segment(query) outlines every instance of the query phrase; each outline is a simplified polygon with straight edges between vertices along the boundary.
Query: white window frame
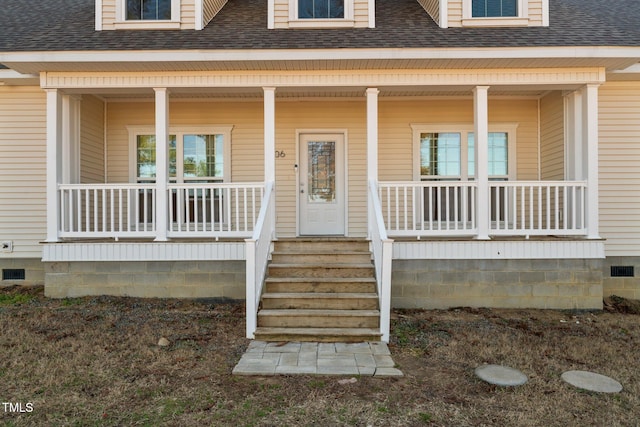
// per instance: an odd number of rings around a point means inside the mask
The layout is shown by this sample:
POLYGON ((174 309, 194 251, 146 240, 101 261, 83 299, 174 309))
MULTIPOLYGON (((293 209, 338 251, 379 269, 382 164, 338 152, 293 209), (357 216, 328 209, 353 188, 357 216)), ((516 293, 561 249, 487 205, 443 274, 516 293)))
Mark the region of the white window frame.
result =
MULTIPOLYGON (((412 124, 411 127, 413 131, 413 177, 414 181, 421 181, 422 177, 420 170, 420 136, 424 133, 461 133, 460 181, 468 181, 473 178, 468 175, 468 133, 474 133, 474 125, 469 123, 451 124, 439 123, 441 124, 412 124)), ((508 143, 508 170, 507 179, 511 181, 517 179, 517 156, 516 151, 517 143, 517 123, 491 123, 489 126, 489 132, 502 132, 507 133, 508 143)))
POLYGON ((353 27, 355 26, 354 11, 354 0, 344 0, 344 18, 334 19, 300 19, 298 13, 298 0, 289 0, 289 28, 328 28, 353 27))
POLYGON ((115 25, 116 29, 180 29, 181 23, 181 0, 171 0, 171 20, 126 20, 126 0, 116 0, 116 20, 115 25))
MULTIPOLYGON (((178 126, 169 128, 169 135, 176 135, 176 173, 175 182, 180 183, 184 182, 183 162, 184 156, 183 140, 182 135, 223 135, 224 139, 223 154, 224 160, 222 182, 231 182, 231 133, 234 126, 228 125, 222 126, 178 126)), ((137 170, 137 137, 141 135, 155 135, 155 127, 151 126, 127 126, 129 137, 129 178, 131 183, 135 183, 138 181, 137 170)), ((208 180, 212 178, 188 178, 188 181, 208 180)), ((174 178, 169 178, 172 183, 174 178)))
POLYGON ((517 6, 518 16, 514 17, 472 17, 472 0, 463 0, 463 15, 462 26, 528 26, 529 24, 529 0, 517 0, 517 6))

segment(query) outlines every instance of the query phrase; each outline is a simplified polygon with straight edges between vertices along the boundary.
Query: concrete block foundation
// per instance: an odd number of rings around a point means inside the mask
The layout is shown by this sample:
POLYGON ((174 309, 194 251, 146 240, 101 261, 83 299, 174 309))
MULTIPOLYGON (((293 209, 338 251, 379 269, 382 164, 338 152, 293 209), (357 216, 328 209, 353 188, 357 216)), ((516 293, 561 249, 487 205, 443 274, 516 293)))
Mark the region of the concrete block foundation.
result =
POLYGON ((45 296, 56 298, 63 298, 100 295, 165 298, 216 298, 245 299, 245 261, 171 261, 169 262, 66 262, 44 263, 45 296))
POLYGON ((392 276, 392 306, 399 308, 412 308, 443 309, 462 306, 477 307, 510 308, 569 309, 601 309, 603 294, 603 259, 520 260, 394 260, 392 276))

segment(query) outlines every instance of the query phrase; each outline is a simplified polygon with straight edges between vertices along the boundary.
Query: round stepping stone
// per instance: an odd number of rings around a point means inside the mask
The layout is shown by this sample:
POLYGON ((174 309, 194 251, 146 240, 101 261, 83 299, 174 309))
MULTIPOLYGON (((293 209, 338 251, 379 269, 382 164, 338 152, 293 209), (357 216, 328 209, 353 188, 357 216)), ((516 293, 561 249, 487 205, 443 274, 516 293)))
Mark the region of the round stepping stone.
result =
POLYGON ((562 374, 561 377, 564 381, 578 388, 590 391, 604 393, 617 393, 623 390, 622 385, 617 381, 609 377, 595 373, 586 371, 567 371, 562 374))
POLYGON ((475 369, 476 376, 488 383, 500 386, 517 386, 525 384, 528 380, 528 377, 520 371, 516 369, 499 365, 484 365, 475 369))

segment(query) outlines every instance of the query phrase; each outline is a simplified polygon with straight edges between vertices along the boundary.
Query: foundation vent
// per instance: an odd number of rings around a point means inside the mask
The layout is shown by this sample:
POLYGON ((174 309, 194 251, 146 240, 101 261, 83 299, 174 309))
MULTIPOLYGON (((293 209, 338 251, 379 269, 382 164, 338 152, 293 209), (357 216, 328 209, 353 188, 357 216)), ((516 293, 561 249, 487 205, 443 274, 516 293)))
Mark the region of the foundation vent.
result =
POLYGON ((611 266, 611 277, 634 277, 634 266, 611 266))
POLYGON ((2 279, 3 281, 8 280, 25 280, 25 269, 3 269, 2 272, 2 279))

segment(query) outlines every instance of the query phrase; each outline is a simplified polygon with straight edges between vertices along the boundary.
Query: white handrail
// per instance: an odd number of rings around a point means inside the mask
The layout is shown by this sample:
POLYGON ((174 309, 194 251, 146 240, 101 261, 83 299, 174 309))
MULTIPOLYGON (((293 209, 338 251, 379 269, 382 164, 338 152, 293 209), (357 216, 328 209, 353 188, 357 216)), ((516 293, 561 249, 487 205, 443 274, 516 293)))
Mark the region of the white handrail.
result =
POLYGON ((393 240, 388 238, 384 222, 381 205, 378 196, 377 182, 372 179, 369 183, 369 201, 368 206, 369 228, 369 235, 371 242, 376 274, 376 278, 379 301, 380 317, 380 330, 383 342, 389 342, 390 330, 391 290, 392 257, 393 245, 393 240))
POLYGON ((268 182, 265 187, 264 198, 262 206, 251 238, 245 240, 246 244, 246 337, 253 340, 257 325, 257 312, 262 292, 263 285, 270 254, 272 242, 275 236, 275 211, 274 182, 268 182))

